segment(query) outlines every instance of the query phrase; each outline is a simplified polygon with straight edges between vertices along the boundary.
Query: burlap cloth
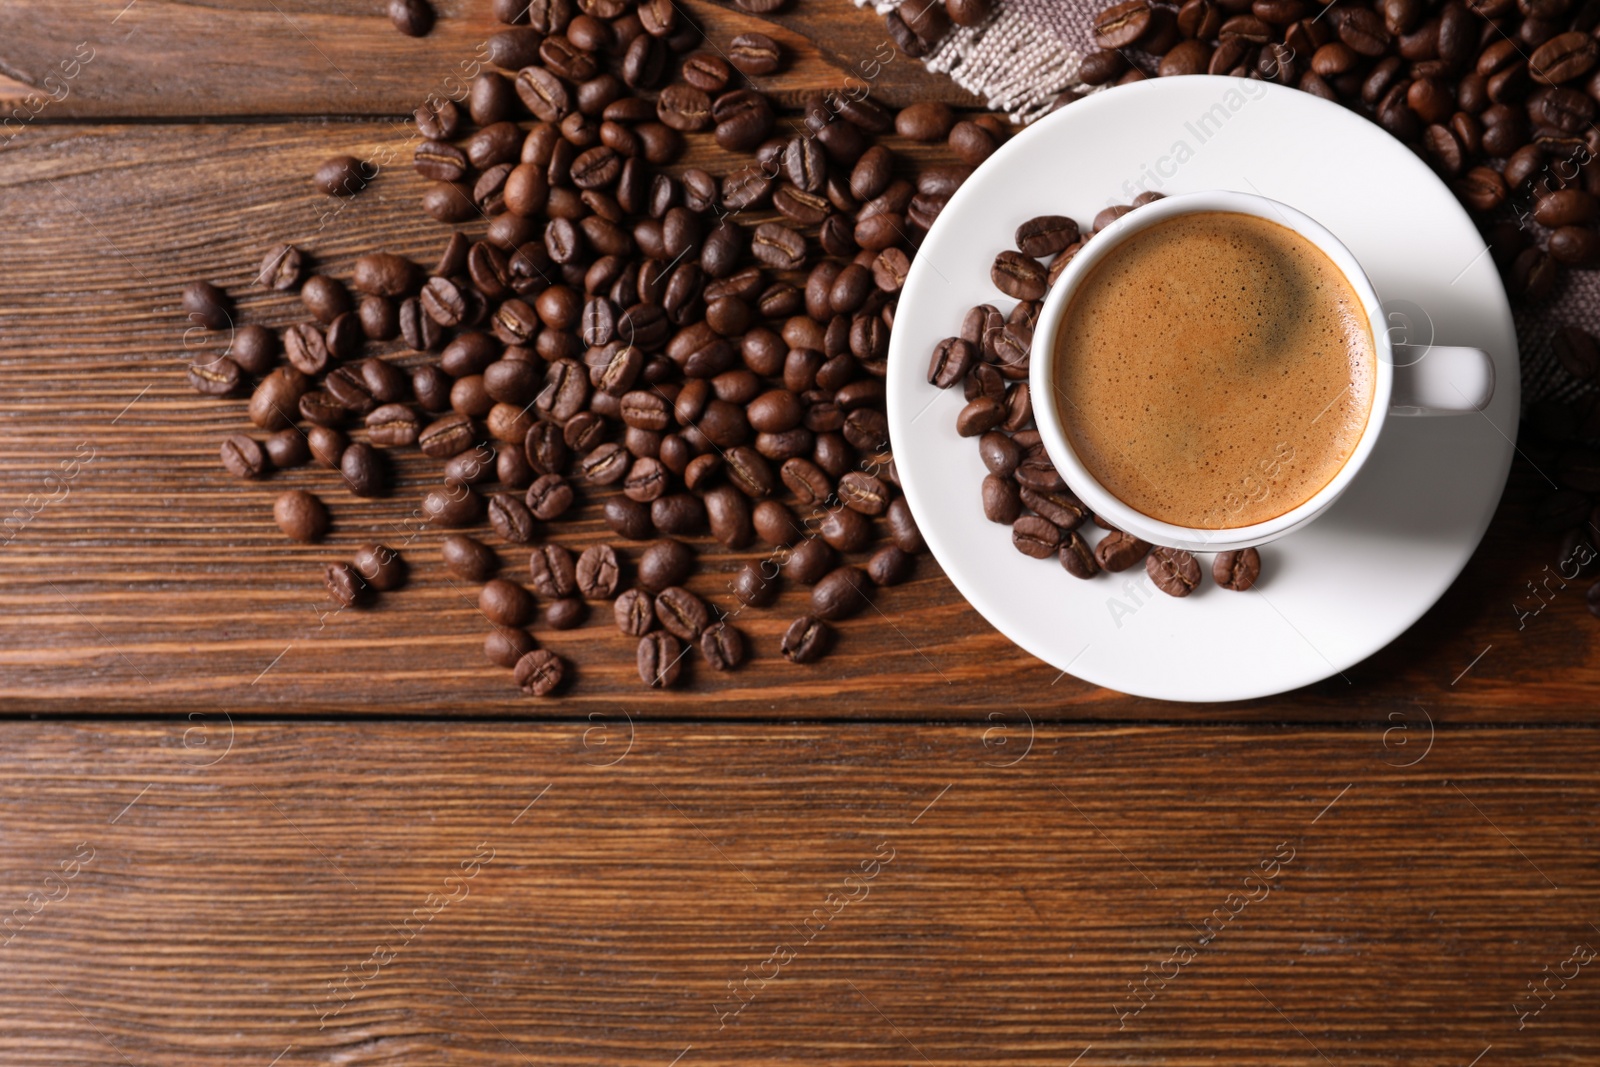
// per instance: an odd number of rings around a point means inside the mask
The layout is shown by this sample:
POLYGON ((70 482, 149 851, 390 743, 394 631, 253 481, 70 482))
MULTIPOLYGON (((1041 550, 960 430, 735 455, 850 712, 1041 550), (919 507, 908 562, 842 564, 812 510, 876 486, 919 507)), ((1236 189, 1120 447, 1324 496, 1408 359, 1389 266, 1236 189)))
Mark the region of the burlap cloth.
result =
MULTIPOLYGON (((1029 122, 1047 113, 1063 90, 1093 91, 1077 83, 1076 74, 1093 15, 1110 4, 1110 0, 996 0, 994 13, 986 23, 971 28, 955 26, 923 62, 931 70, 947 74, 962 87, 988 100, 992 108, 1008 113, 1016 122, 1029 122)), ((1563 398, 1589 393, 1569 376, 1551 354, 1550 338, 1559 327, 1572 324, 1600 336, 1600 270, 1565 271, 1555 296, 1540 304, 1524 307, 1512 302, 1521 352, 1524 405, 1554 396, 1563 398)), ((897 8, 902 0, 854 0, 860 6, 872 6, 880 15, 897 8)), ((1541 246, 1548 234, 1540 232, 1536 235, 1541 246)))

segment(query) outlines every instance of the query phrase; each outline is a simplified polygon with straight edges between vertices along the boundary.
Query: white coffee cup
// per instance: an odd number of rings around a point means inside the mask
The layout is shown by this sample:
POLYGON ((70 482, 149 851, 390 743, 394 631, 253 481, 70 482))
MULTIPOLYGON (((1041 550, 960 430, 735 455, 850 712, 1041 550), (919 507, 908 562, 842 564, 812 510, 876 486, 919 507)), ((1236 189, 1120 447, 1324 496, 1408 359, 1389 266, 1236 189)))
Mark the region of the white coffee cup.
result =
POLYGON ((1403 345, 1392 340, 1378 296, 1353 254, 1327 229, 1295 208, 1256 194, 1220 190, 1169 196, 1134 210, 1097 233, 1070 262, 1047 295, 1035 327, 1030 366, 1030 391, 1035 418, 1046 452, 1078 497, 1111 525, 1150 543, 1194 551, 1227 551, 1263 544, 1299 528, 1324 513, 1352 482, 1372 452, 1387 417, 1459 414, 1480 411, 1494 395, 1494 366, 1489 354, 1474 348, 1403 345), (1162 220, 1197 212, 1230 212, 1259 217, 1289 227, 1320 249, 1341 270, 1361 302, 1375 344, 1377 371, 1369 420, 1345 464, 1328 484, 1304 502, 1269 520, 1247 526, 1219 529, 1179 526, 1145 515, 1111 494, 1083 465, 1064 432, 1055 389, 1056 342, 1073 295, 1081 281, 1129 237, 1162 220))

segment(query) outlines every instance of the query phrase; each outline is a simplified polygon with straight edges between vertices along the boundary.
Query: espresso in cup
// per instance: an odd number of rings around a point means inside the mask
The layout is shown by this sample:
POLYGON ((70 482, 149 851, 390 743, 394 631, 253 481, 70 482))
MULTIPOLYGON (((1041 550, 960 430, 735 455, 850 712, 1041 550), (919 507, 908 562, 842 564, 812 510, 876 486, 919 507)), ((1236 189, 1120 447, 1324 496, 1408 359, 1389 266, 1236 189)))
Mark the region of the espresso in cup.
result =
POLYGON ((1123 241, 1084 277, 1069 301, 1057 339, 1053 376, 1061 428, 1084 467, 1112 495, 1146 516, 1182 527, 1217 530, 1245 527, 1280 516, 1312 498, 1337 475, 1361 440, 1371 415, 1378 374, 1375 344, 1359 296, 1340 268, 1308 238, 1263 217, 1227 211, 1201 211, 1160 220, 1123 241))

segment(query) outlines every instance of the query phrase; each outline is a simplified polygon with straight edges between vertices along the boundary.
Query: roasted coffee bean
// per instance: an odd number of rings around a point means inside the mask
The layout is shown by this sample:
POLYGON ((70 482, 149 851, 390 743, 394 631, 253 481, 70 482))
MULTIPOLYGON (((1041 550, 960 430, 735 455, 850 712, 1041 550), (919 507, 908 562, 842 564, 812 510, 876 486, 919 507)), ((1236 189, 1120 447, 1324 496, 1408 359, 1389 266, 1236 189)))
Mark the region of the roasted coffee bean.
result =
POLYGON ((442 458, 458 454, 470 448, 476 437, 476 431, 471 418, 460 414, 442 416, 422 429, 417 438, 418 447, 427 455, 442 458))
POLYGON ((1127 0, 1103 11, 1094 17, 1092 25, 1093 40, 1096 47, 1103 49, 1120 49, 1131 45, 1143 37, 1151 25, 1151 7, 1147 0, 1127 0))
POLYGON ((480 591, 478 602, 479 611, 492 623, 499 626, 514 627, 522 626, 532 618, 535 604, 533 596, 522 586, 507 579, 493 578, 486 582, 480 591))
POLYGON ((578 592, 576 564, 570 551, 562 546, 554 544, 544 544, 533 547, 529 561, 530 583, 534 591, 540 595, 553 599, 572 596, 578 592))
POLYGON ((772 130, 775 118, 771 103, 762 95, 748 91, 735 91, 721 95, 714 101, 712 113, 715 124, 714 136, 718 145, 730 151, 748 151, 757 147, 772 130))
POLYGON ((332 358, 340 360, 351 359, 359 355, 364 339, 363 329, 355 312, 345 312, 334 319, 325 332, 325 344, 332 358))
POLYGON ((1005 294, 1020 300, 1040 300, 1046 292, 1045 269, 1034 259, 1018 252, 1007 250, 998 255, 991 270, 991 281, 1005 294))
POLYGON ((300 398, 298 411, 302 419, 320 426, 335 428, 343 424, 346 414, 346 410, 331 393, 324 390, 315 390, 305 394, 300 398))
POLYGON ((948 105, 935 101, 919 101, 900 110, 895 117, 895 132, 912 140, 928 143, 945 140, 955 122, 955 115, 948 105))
POLYGON ((777 72, 782 64, 782 51, 776 42, 765 34, 750 32, 736 35, 729 44, 726 54, 728 61, 741 73, 749 77, 759 77, 777 72))
POLYGON ((1217 585, 1225 590, 1243 591, 1250 589, 1258 581, 1260 570, 1260 559, 1258 551, 1253 547, 1240 550, 1232 550, 1219 553, 1214 557, 1212 565, 1212 576, 1217 585))
POLYGON ((547 473, 537 476, 527 489, 525 503, 535 518, 548 522, 560 517, 573 505, 575 495, 569 483, 560 474, 547 473))
POLYGON ((792 663, 807 664, 815 662, 824 656, 832 644, 833 630, 827 623, 813 616, 807 615, 795 620, 786 631, 780 642, 780 653, 792 663))
POLYGON ((442 340, 442 332, 438 324, 424 312, 420 301, 414 297, 408 297, 401 304, 398 312, 400 333, 409 347, 417 351, 431 351, 437 348, 442 340))
POLYGON ((576 474, 594 485, 610 485, 625 479, 630 466, 630 455, 619 445, 614 442, 608 442, 600 445, 592 451, 579 458, 576 468, 576 474))
POLYGON ((1016 519, 1013 524, 1012 538, 1013 544, 1023 554, 1042 559, 1058 552, 1063 532, 1048 520, 1038 516, 1026 515, 1016 519))
POLYGON ((1469 209, 1485 213, 1491 212, 1503 203, 1507 195, 1506 185, 1499 173, 1486 166, 1478 166, 1469 171, 1453 185, 1455 193, 1469 209))
POLYGON ((1019 490, 1022 504, 1063 529, 1075 529, 1087 519, 1089 514, 1087 507, 1066 491, 1037 490, 1024 486, 1019 490))
POLYGON ((340 457, 339 468, 347 487, 355 495, 368 498, 380 496, 385 492, 387 485, 386 469, 382 455, 370 445, 364 442, 358 442, 348 446, 340 457))
POLYGON ((614 618, 620 632, 625 636, 641 637, 652 630, 655 624, 654 604, 653 597, 648 593, 639 589, 630 589, 621 593, 613 603, 614 618))
POLYGON ((1008 434, 992 431, 979 436, 979 453, 987 469, 992 473, 1006 478, 1016 471, 1022 457, 1021 451, 1008 434))
POLYGON ((310 456, 318 465, 331 470, 339 469, 341 459, 350 442, 340 430, 314 425, 306 430, 304 435, 310 456))
POLYGON ((536 422, 529 430, 524 440, 524 451, 530 466, 539 474, 562 474, 568 466, 569 451, 564 442, 561 428, 553 422, 536 422))
POLYGON ((727 61, 720 56, 705 52, 698 52, 685 58, 682 65, 682 76, 689 84, 710 94, 721 93, 727 86, 732 76, 732 71, 727 61))
POLYGON ((859 512, 843 507, 831 509, 823 518, 818 527, 818 534, 831 546, 840 552, 853 552, 864 548, 873 538, 872 520, 859 512))
POLYGON ((587 599, 609 599, 615 595, 620 576, 620 566, 617 554, 610 545, 594 545, 585 550, 579 558, 575 567, 575 578, 578 592, 587 599))
POLYGON ((432 28, 434 21, 434 12, 428 0, 389 0, 388 9, 389 18, 397 30, 406 36, 417 37, 425 36, 432 28))
POLYGON ((960 121, 953 126, 949 135, 948 142, 952 151, 964 163, 975 166, 992 155, 998 145, 997 139, 987 128, 971 121, 960 121))
POLYGON ((756 226, 752 241, 752 254, 765 266, 778 270, 798 270, 804 263, 806 248, 805 238, 796 231, 775 223, 768 222, 756 226))
POLYGON ((866 566, 866 570, 873 583, 881 587, 887 587, 903 583, 910 578, 915 566, 915 557, 895 545, 885 545, 877 550, 870 558, 866 566))
POLYGON ((636 665, 640 679, 650 688, 670 688, 678 682, 682 671, 683 647, 679 640, 670 633, 647 633, 640 639, 636 655, 636 665))
POLYGON ((1076 530, 1065 531, 1058 553, 1058 558, 1065 570, 1074 577, 1085 579, 1094 577, 1100 570, 1095 554, 1082 537, 1076 530))
POLYGON ((930 361, 928 376, 929 383, 940 388, 948 388, 962 381, 978 360, 978 350, 972 342, 960 337, 947 337, 936 346, 930 361))
POLYGON ((984 475, 982 486, 982 501, 984 505, 984 517, 990 522, 1010 526, 1022 513, 1022 498, 1015 481, 997 474, 984 475))
POLYGON ((1559 266, 1553 257, 1535 247, 1527 249, 1516 257, 1507 280, 1509 290, 1532 304, 1547 299, 1552 293, 1559 278, 1559 266))
POLYGON ((1146 572, 1154 585, 1162 592, 1174 597, 1186 597, 1199 585, 1201 573, 1199 565, 1191 553, 1181 550, 1156 545, 1145 557, 1146 572))
POLYGON ((631 499, 647 503, 656 499, 666 492, 669 484, 669 472, 658 460, 648 455, 635 461, 623 482, 623 492, 631 499))
POLYGON ((687 463, 682 475, 686 487, 694 491, 701 491, 709 488, 721 478, 723 463, 721 456, 715 453, 707 453, 696 457, 687 463))
POLYGON ((669 538, 651 544, 640 556, 637 571, 637 581, 640 588, 653 593, 681 584, 688 576, 693 566, 694 552, 684 543, 669 538))
POLYGON ((278 244, 268 251, 261 263, 256 281, 261 285, 280 291, 290 290, 300 284, 304 267, 304 257, 299 249, 289 244, 278 244))
POLYGON ((1079 226, 1074 219, 1057 215, 1038 216, 1022 224, 1018 229, 1015 236, 1017 247, 1024 255, 1034 258, 1042 258, 1062 251, 1079 239, 1079 226))
POLYGON ((1560 263, 1571 266, 1591 266, 1600 255, 1600 237, 1594 229, 1584 226, 1565 226, 1556 229, 1550 236, 1548 242, 1548 252, 1553 259, 1560 263))
POLYGON ((799 542, 782 563, 782 571, 792 580, 807 586, 813 585, 834 567, 836 558, 833 548, 825 541, 812 537, 799 542))
POLYGON ((730 582, 730 589, 741 604, 752 607, 766 607, 776 602, 779 590, 777 569, 768 563, 751 561, 743 565, 730 582))
POLYGON ((545 696, 559 688, 565 677, 565 663, 560 657, 546 649, 536 649, 527 653, 518 660, 514 670, 514 678, 520 690, 525 694, 533 696, 545 696))
POLYGON ((1600 50, 1589 33, 1575 30, 1556 35, 1537 47, 1529 57, 1529 73, 1535 81, 1548 85, 1558 85, 1586 74, 1600 58, 1600 50))
POLYGON ((587 616, 587 605, 580 597, 566 597, 554 601, 546 608, 546 622, 553 630, 570 630, 581 626, 587 616))
POLYGON ((310 460, 310 451, 305 435, 297 428, 291 427, 272 434, 263 442, 263 447, 273 467, 277 469, 288 469, 301 466, 310 460))
POLYGON ((376 173, 375 168, 351 156, 341 155, 329 158, 319 166, 314 176, 314 182, 326 195, 350 197, 361 191, 376 173))
POLYGON ((280 495, 275 502, 273 511, 275 521, 284 534, 293 540, 304 543, 316 543, 324 537, 329 527, 329 515, 326 507, 318 497, 303 490, 290 490, 280 495))
POLYGON ((897 497, 887 508, 885 516, 890 537, 894 544, 910 555, 923 551, 926 546, 905 498, 897 497))
POLYGON ((244 381, 243 370, 235 360, 225 356, 207 358, 193 363, 187 369, 188 381, 192 388, 201 395, 221 397, 233 394, 239 390, 244 381))
POLYGON ((461 534, 452 534, 445 537, 442 543, 442 556, 446 569, 457 578, 473 583, 486 582, 498 567, 499 562, 494 550, 469 536, 461 534))
POLYGON ((956 423, 957 433, 964 437, 974 437, 993 430, 1005 419, 1007 411, 1003 402, 987 396, 980 396, 968 402, 958 415, 956 423))
POLYGON ((776 487, 778 479, 773 475, 769 465, 761 455, 748 445, 736 445, 729 448, 724 457, 725 473, 731 484, 753 500, 770 496, 776 487))
POLYGON ((657 115, 661 122, 670 128, 683 132, 702 130, 711 126, 713 121, 711 100, 704 91, 683 83, 675 83, 662 90, 657 100, 657 115))
POLYGON ((818 581, 811 591, 810 607, 813 615, 824 620, 835 621, 852 616, 866 606, 869 601, 871 584, 867 574, 859 568, 852 566, 843 566, 832 571, 818 581))
POLYGON ((725 671, 735 669, 745 661, 747 653, 745 640, 741 631, 724 622, 718 622, 708 627, 700 637, 700 648, 708 666, 717 671, 725 671))
POLYGON ((704 601, 694 594, 679 586, 669 586, 656 595, 654 602, 654 610, 657 620, 666 631, 686 642, 696 640, 711 621, 711 613, 704 601))
POLYGON ((884 514, 889 502, 889 490, 882 480, 864 472, 854 471, 846 474, 840 479, 837 492, 840 499, 846 506, 865 515, 876 516, 884 514))
POLYGON ((581 83, 593 78, 599 71, 597 61, 592 54, 578 47, 568 38, 561 36, 550 36, 540 45, 540 61, 546 69, 570 83, 581 83))
POLYGON ((392 341, 400 335, 400 311, 393 301, 388 301, 380 296, 364 296, 354 312, 362 322, 362 333, 366 334, 367 341, 392 341))
POLYGON ((440 490, 432 490, 425 495, 422 504, 422 511, 427 520, 448 528, 463 528, 475 525, 483 519, 485 511, 485 499, 468 485, 454 484, 440 490))
POLYGON ((1570 188, 1553 191, 1537 200, 1534 207, 1534 219, 1542 225, 1553 228, 1565 226, 1593 223, 1600 214, 1600 199, 1583 189, 1570 188))
POLYGON ((537 647, 535 640, 524 629, 507 627, 496 627, 485 637, 484 648, 485 657, 493 664, 510 669, 515 668, 519 660, 537 647))
POLYGON ((420 175, 433 181, 452 182, 460 181, 467 173, 469 164, 466 154, 460 149, 447 143, 434 141, 425 141, 413 151, 413 164, 420 175))
POLYGON ((319 374, 327 367, 330 357, 325 338, 321 331, 309 324, 298 324, 287 328, 283 338, 286 358, 293 367, 302 374, 309 376, 319 374))
POLYGON ((1064 491, 1067 487, 1058 470, 1041 451, 1036 454, 1026 455, 1013 476, 1022 487, 1042 492, 1064 491))
POLYGON ((969 27, 980 25, 987 20, 991 11, 991 0, 946 0, 945 6, 950 21, 957 25, 969 27))
POLYGON ((233 434, 224 440, 220 450, 222 464, 229 473, 238 478, 252 479, 264 476, 271 468, 267 452, 261 443, 245 434, 233 434))
POLYGON ((443 472, 446 484, 477 485, 491 480, 495 473, 494 456, 489 448, 475 448, 451 457, 444 465, 443 472))
POLYGON ((398 552, 381 544, 367 543, 358 548, 350 564, 363 582, 375 590, 383 592, 396 590, 405 584, 407 572, 406 564, 398 552))
POLYGON ((543 40, 543 35, 531 28, 520 27, 501 31, 491 36, 487 42, 487 55, 490 62, 504 70, 517 71, 538 61, 538 49, 543 40))
POLYGON ((677 536, 692 536, 704 532, 706 525, 706 515, 704 505, 698 497, 688 493, 673 493, 662 496, 651 503, 649 507, 650 519, 655 528, 666 534, 677 536))
POLYGON ((1105 571, 1118 572, 1128 569, 1143 560, 1151 548, 1149 544, 1129 534, 1113 530, 1106 535, 1095 547, 1095 559, 1105 571))
POLYGON ((331 563, 324 566, 324 583, 330 598, 342 608, 356 607, 370 601, 371 590, 349 563, 331 563))
POLYGON ((531 542, 534 530, 534 519, 531 512, 521 499, 510 493, 498 493, 490 496, 487 506, 488 515, 491 526, 502 539, 510 543, 523 544, 531 542))

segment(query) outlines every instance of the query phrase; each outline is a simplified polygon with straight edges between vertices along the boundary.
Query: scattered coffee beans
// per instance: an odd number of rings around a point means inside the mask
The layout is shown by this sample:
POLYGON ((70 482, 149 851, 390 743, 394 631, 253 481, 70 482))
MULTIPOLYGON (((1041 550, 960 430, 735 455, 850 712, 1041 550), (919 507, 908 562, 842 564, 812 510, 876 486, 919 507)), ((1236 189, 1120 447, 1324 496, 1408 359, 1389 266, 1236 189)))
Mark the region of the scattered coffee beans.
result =
MULTIPOLYGON (((392 452, 413 447, 441 463, 443 479, 421 493, 420 519, 446 531, 441 557, 452 580, 480 587, 479 606, 494 628, 484 651, 530 693, 554 690, 566 668, 522 630, 541 605, 552 629, 583 625, 589 601, 610 599, 619 631, 643 639, 641 680, 658 687, 680 680, 685 649, 721 671, 745 661, 747 641, 697 589, 694 540, 709 535, 726 546, 772 545, 773 556, 744 566, 727 588, 739 609, 769 607, 778 597, 780 568, 811 589, 811 611, 781 648, 796 663, 820 659, 836 636, 826 620, 848 618, 869 602, 872 588, 905 582, 923 545, 894 477, 884 405, 887 345, 897 299, 922 234, 970 168, 914 166, 874 138, 895 129, 978 161, 1010 132, 991 117, 960 118, 944 104, 916 104, 896 115, 875 101, 811 96, 794 132, 779 125, 778 107, 751 82, 783 68, 784 48, 755 31, 709 48, 683 8, 655 1, 494 3, 507 26, 486 45, 491 63, 456 95, 416 109, 415 167, 431 183, 420 206, 432 218, 458 223, 434 264, 371 249, 343 269, 284 243, 266 251, 255 277, 264 288, 299 293, 303 319, 274 332, 250 323, 239 332, 233 353, 196 361, 188 373, 197 391, 220 396, 251 390, 249 417, 269 438, 230 437, 223 462, 241 478, 292 470, 313 459, 355 497, 386 493, 392 452), (593 505, 619 540, 639 545, 632 565, 614 545, 562 546, 561 521, 593 505), (704 132, 742 160, 722 173, 670 169, 690 133, 704 132), (529 588, 500 576, 497 551, 471 535, 487 527, 501 545, 530 545, 529 588)), ((993 368, 984 333, 952 343, 932 375, 945 386, 994 373, 1001 388, 973 395, 972 433, 1013 435, 1031 416, 993 368)), ((1033 221, 1002 274, 1023 293, 1042 288, 1046 273, 1036 259, 1078 239, 1064 219, 1033 221)), ((925 52, 951 24, 983 21, 989 4, 912 0, 896 39, 925 52)), ((393 550, 371 543, 345 565, 368 595, 399 588, 406 569, 393 550)), ((290 536, 316 541, 329 525, 322 503, 299 489, 281 499, 274 515, 290 536)), ((330 196, 356 196, 377 172, 348 154, 317 167, 315 185, 330 196)), ((226 292, 202 282, 183 293, 183 310, 208 328, 228 329, 235 314, 226 292)), ((402 33, 424 35, 435 19, 427 0, 391 0, 388 14, 402 33)), ((1008 472, 1043 494, 1061 489, 1019 458, 1008 472)), ((782 0, 739 0, 749 11, 776 11, 782 0)), ((1027 332, 1016 326, 1006 343, 1025 350, 1027 332)))
MULTIPOLYGON (((1102 571, 1121 572, 1141 562, 1155 587, 1174 597, 1188 596, 1201 582, 1200 566, 1190 553, 1152 546, 1125 533, 1111 529, 1092 547, 1080 531, 1090 514, 1049 460, 1033 422, 1028 383, 1033 316, 1061 269, 1083 244, 1079 222, 1067 216, 1047 215, 1025 221, 1014 234, 1017 248, 999 252, 990 274, 995 287, 1018 301, 1008 317, 991 305, 977 305, 963 315, 958 334, 939 341, 931 355, 927 380, 941 389, 961 387, 967 400, 954 421, 957 434, 974 438, 987 473, 980 484, 981 507, 987 520, 1011 527, 1014 548, 1036 559, 1055 557, 1070 576, 1090 580, 1102 571)), ((1219 554, 1213 564, 1214 579, 1225 589, 1248 590, 1259 573, 1259 556, 1253 551, 1219 554)), ((1132 0, 1101 20, 1105 34, 1122 34, 1123 20, 1145 19, 1150 8, 1132 0)), ((887 505, 891 531, 911 521, 901 497, 887 505)), ((1097 230, 1134 207, 1120 205, 1101 212, 1093 226, 1097 230)), ((891 566, 874 558, 868 572, 883 586, 873 567, 891 566)), ((921 546, 912 523, 907 543, 921 546)), ((1141 204, 1160 198, 1158 194, 1145 194, 1141 204)))

